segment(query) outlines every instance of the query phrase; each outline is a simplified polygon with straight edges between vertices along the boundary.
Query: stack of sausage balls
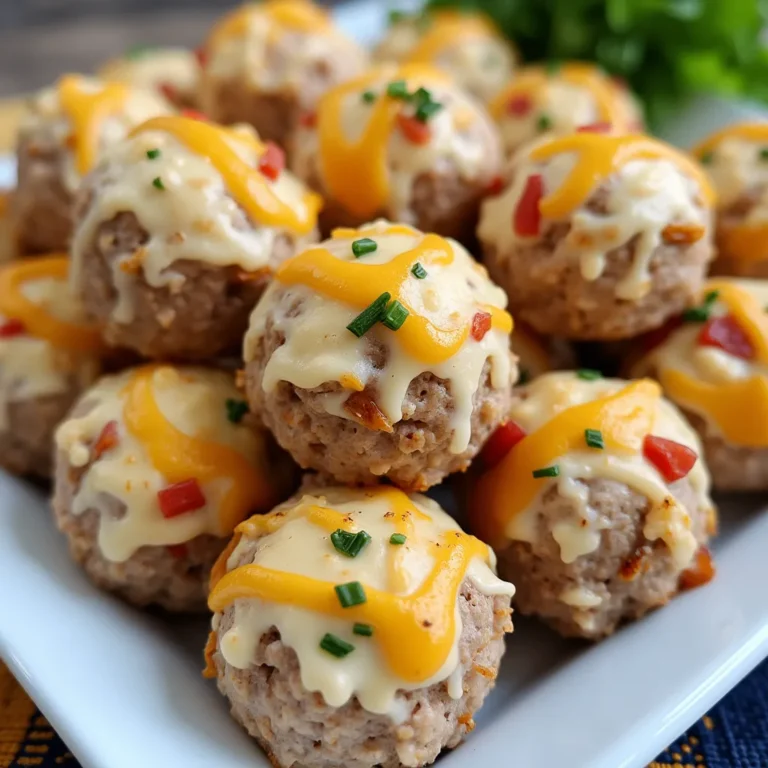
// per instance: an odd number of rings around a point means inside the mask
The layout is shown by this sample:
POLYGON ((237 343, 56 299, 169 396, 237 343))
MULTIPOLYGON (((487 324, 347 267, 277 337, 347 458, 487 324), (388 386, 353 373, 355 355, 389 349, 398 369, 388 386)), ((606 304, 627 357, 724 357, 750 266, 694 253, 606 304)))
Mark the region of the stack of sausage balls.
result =
POLYGON ((498 673, 514 606, 568 636, 599 639, 715 575, 707 543, 718 526, 709 488, 765 491, 768 460, 768 125, 737 125, 712 136, 688 155, 644 134, 640 106, 628 89, 591 65, 524 66, 488 19, 444 12, 396 19, 371 56, 342 34, 326 13, 306 0, 268 0, 237 9, 219 22, 195 54, 173 49, 143 50, 104 66, 98 78, 67 75, 33 99, 18 141, 19 183, 8 204, 16 257, 0 269, 0 462, 11 472, 53 480, 53 513, 75 559, 95 584, 138 606, 213 613, 204 662, 236 717, 279 767, 424 766, 463 740, 498 673), (577 365, 581 342, 627 354, 620 378, 577 365), (424 493, 447 480, 467 514, 469 533, 424 493))

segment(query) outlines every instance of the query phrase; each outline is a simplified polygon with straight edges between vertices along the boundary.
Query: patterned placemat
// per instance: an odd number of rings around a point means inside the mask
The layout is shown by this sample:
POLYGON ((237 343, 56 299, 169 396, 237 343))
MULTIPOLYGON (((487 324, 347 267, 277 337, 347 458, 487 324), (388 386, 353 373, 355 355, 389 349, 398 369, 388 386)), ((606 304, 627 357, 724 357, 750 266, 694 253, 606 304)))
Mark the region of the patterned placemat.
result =
MULTIPOLYGON (((648 768, 679 768, 684 765, 699 768, 768 768, 768 661, 766 661, 713 709, 663 752, 648 768)), ((0 768, 54 767, 79 768, 79 764, 6 668, 0 662, 0 768)))

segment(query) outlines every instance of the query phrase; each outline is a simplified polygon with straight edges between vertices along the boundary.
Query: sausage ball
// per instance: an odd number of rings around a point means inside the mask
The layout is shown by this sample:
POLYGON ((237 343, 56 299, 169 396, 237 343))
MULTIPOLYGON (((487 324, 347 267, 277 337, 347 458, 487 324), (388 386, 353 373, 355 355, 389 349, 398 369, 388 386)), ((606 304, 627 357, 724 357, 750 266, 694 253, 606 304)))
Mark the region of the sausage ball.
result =
POLYGON ((62 255, 16 261, 0 268, 0 465, 14 473, 48 478, 52 471, 53 432, 79 396, 99 375, 103 350, 98 330, 86 323, 82 309, 71 294, 67 280, 68 260, 62 255))
POLYGON ((514 75, 516 55, 512 45, 504 39, 491 19, 479 12, 434 10, 414 15, 393 12, 389 30, 374 51, 374 59, 381 62, 430 64, 446 72, 466 91, 484 103, 490 101, 514 75))
POLYGON ((307 0, 266 0, 260 3, 248 3, 223 18, 213 30, 201 51, 203 65, 199 93, 200 108, 211 118, 222 123, 244 122, 253 125, 263 138, 278 143, 287 151, 291 149, 294 133, 301 122, 311 120, 318 100, 325 91, 343 81, 359 74, 367 65, 367 55, 359 46, 336 28, 327 12, 307 0))
POLYGON ((717 193, 717 238, 718 256, 713 271, 718 274, 762 278, 768 278, 768 123, 739 123, 715 133, 696 147, 694 153, 708 173, 717 193))
POLYGON ((497 134, 488 114, 441 73, 421 64, 399 68, 385 64, 328 92, 319 103, 316 126, 301 127, 292 166, 298 176, 323 195, 325 203, 320 226, 325 235, 337 226, 358 226, 379 216, 405 222, 426 230, 465 241, 473 239, 481 199, 498 176, 502 157, 497 134))
POLYGON ((109 60, 99 70, 99 77, 106 80, 126 83, 133 86, 154 90, 179 109, 195 107, 200 69, 198 58, 192 50, 176 47, 155 47, 141 46, 129 50, 124 56, 109 60))
POLYGON ((700 306, 685 313, 680 323, 671 324, 666 336, 632 371, 659 379, 669 398, 685 412, 700 434, 715 489, 735 491, 768 491, 768 318, 764 310, 768 302, 768 280, 722 278, 707 283, 700 306))
POLYGON ((594 65, 578 62, 569 62, 550 69, 539 66, 530 66, 519 70, 491 104, 491 111, 501 134, 503 148, 508 155, 512 155, 524 145, 535 139, 547 139, 569 134, 581 127, 604 124, 610 125, 617 133, 642 132, 644 127, 642 113, 638 100, 623 82, 610 77, 594 65))
POLYGON ((118 83, 105 82, 76 75, 64 75, 53 87, 43 90, 30 101, 29 109, 20 126, 17 147, 18 175, 17 189, 13 197, 13 216, 20 253, 44 253, 67 250, 71 235, 75 193, 84 175, 90 170, 105 148, 123 139, 135 125, 151 117, 168 112, 168 102, 153 91, 118 83))
POLYGON ((535 144, 512 160, 508 187, 484 204, 478 232, 490 275, 506 290, 513 313, 540 333, 578 340, 611 340, 631 337, 657 327, 695 301, 713 255, 711 219, 712 190, 698 165, 671 147, 648 137, 592 132, 581 132, 535 144))
POLYGON ((715 511, 709 496, 709 478, 697 436, 673 405, 661 398, 659 385, 649 380, 628 381, 595 378, 593 371, 549 373, 520 389, 506 424, 492 437, 483 455, 485 470, 477 478, 471 494, 471 528, 497 550, 500 575, 517 585, 516 610, 539 617, 563 635, 597 639, 612 633, 621 622, 637 618, 665 603, 680 589, 703 584, 714 573, 706 544, 716 525, 715 511))
POLYGON ((98 321, 109 344, 135 350, 146 358, 203 360, 233 351, 241 342, 249 314, 275 266, 313 238, 319 199, 284 169, 283 153, 276 145, 262 143, 249 126, 228 129, 186 117, 163 117, 141 124, 128 139, 113 147, 83 182, 77 206, 77 222, 72 244, 73 282, 90 316, 98 321))
POLYGON ((302 467, 327 473, 339 483, 370 484, 384 477, 407 490, 425 490, 453 472, 464 470, 506 413, 517 369, 509 348, 510 316, 504 311, 505 295, 457 242, 381 220, 359 230, 338 230, 332 238, 282 264, 252 315, 245 341, 246 391, 250 402, 280 443, 302 467))
POLYGON ((217 370, 147 366, 103 378, 84 394, 54 435, 57 452, 53 507, 57 525, 67 538, 72 555, 98 587, 113 592, 136 606, 156 605, 171 611, 204 610, 210 569, 237 524, 254 512, 265 511, 291 492, 292 469, 283 454, 276 453, 266 432, 248 424, 247 406, 242 400, 231 375, 217 370))
POLYGON ((504 650, 503 635, 511 630, 510 599, 515 587, 497 578, 492 550, 465 532, 432 500, 390 488, 358 490, 331 486, 290 500, 265 516, 255 517, 238 527, 235 538, 214 569, 209 604, 215 615, 206 654, 208 671, 230 703, 232 715, 258 741, 276 768, 378 767, 423 766, 433 762, 444 747, 456 747, 474 727, 473 716, 493 686, 504 650))

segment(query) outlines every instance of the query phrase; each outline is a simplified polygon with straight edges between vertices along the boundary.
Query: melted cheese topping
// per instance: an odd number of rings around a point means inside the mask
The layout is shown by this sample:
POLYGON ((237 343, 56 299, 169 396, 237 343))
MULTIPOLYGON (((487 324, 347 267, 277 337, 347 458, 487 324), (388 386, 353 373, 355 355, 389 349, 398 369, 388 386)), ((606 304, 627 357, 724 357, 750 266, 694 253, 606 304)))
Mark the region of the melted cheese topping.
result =
MULTIPOLYGON (((453 431, 451 450, 461 454, 470 442, 472 403, 486 360, 491 362, 491 383, 494 388, 508 387, 512 373, 508 348, 512 319, 504 310, 506 295, 488 280, 486 271, 455 241, 380 221, 359 230, 336 230, 333 238, 284 262, 252 315, 244 351, 246 361, 251 361, 268 325, 285 336, 285 342, 274 351, 265 369, 262 385, 267 392, 283 381, 308 390, 328 382, 338 382, 347 389, 375 391, 375 400, 391 424, 401 421, 403 401, 411 381, 426 371, 449 381, 454 404, 451 424, 453 431), (400 330, 393 332, 379 323, 360 339, 345 327, 386 290, 410 311, 400 330), (476 312, 488 312, 493 326, 479 342, 469 332, 476 312), (355 260, 350 244, 362 236, 376 240, 377 251, 355 260), (386 348, 386 364, 378 369, 371 358, 371 339, 386 348), (417 279, 410 271, 417 261, 427 271, 426 279, 417 279)), ((350 392, 333 392, 325 396, 325 411, 343 418, 351 418, 343 406, 350 392)))
POLYGON ((682 407, 696 413, 707 421, 709 426, 731 444, 755 448, 768 448, 768 316, 765 311, 768 300, 768 281, 719 279, 711 281, 704 290, 718 292, 718 299, 712 308, 712 315, 733 315, 750 340, 756 352, 756 359, 748 360, 732 355, 717 347, 698 345, 697 339, 702 327, 700 323, 688 323, 676 330, 641 363, 642 369, 653 371, 669 397, 682 407))
POLYGON ((576 133, 568 136, 537 144, 519 156, 513 164, 514 181, 501 196, 486 201, 478 230, 480 239, 504 250, 531 238, 516 233, 510 221, 510 212, 516 210, 531 175, 538 174, 542 176, 544 195, 539 203, 542 232, 548 222, 569 220, 571 226, 562 246, 579 261, 582 278, 595 281, 605 271, 609 252, 634 240, 634 256, 631 269, 616 285, 616 296, 629 301, 641 300, 651 288, 649 265, 654 252, 664 242, 663 231, 670 223, 692 225, 705 237, 710 223, 709 205, 713 202, 713 192, 701 169, 693 161, 669 146, 644 136, 620 136, 591 133, 576 133), (604 191, 599 211, 590 210, 589 202, 598 190, 604 191))
POLYGON ((266 474, 266 437, 245 424, 233 424, 227 417, 226 400, 242 399, 230 376, 220 371, 152 365, 103 378, 83 396, 74 416, 61 424, 56 433, 56 445, 72 468, 85 468, 71 508, 74 515, 97 509, 100 517, 98 541, 101 552, 109 561, 124 562, 143 546, 177 545, 203 534, 227 536, 238 523, 254 512, 274 505, 274 486, 266 474), (202 508, 166 519, 160 511, 157 491, 190 479, 197 479, 206 501, 202 508), (91 450, 106 425, 113 421, 117 423, 118 444, 96 457, 91 450))
MULTIPOLYGON (((598 478, 610 479, 628 486, 649 499, 643 533, 648 540, 662 539, 667 545, 680 571, 692 561, 698 546, 692 530, 690 512, 675 498, 674 491, 643 454, 643 439, 650 433, 688 446, 702 456, 700 441, 672 404, 662 399, 658 385, 647 379, 629 382, 612 379, 585 382, 571 372, 544 374, 525 389, 525 398, 516 402, 508 416, 526 432, 526 437, 507 454, 502 461, 479 478, 473 495, 474 523, 481 537, 499 547, 507 540, 535 542, 538 536, 538 501, 554 484, 559 494, 575 502, 573 519, 558 522, 551 530, 566 563, 597 550, 602 533, 611 523, 588 505, 588 487, 581 481, 598 478), (591 449, 585 443, 585 429, 601 430, 606 449, 591 449), (533 478, 533 470, 557 464, 560 474, 554 478, 533 478)), ((698 460, 687 477, 703 510, 713 509, 709 496, 709 476, 702 460, 698 460)))
POLYGON ((340 707, 354 695, 368 711, 392 716, 396 721, 405 719, 411 708, 400 693, 448 680, 449 695, 460 698, 464 671, 458 652, 462 626, 457 602, 461 584, 468 578, 482 594, 513 596, 515 587, 496 578, 494 553, 484 543, 462 532, 454 521, 429 498, 383 487, 369 490, 329 488, 283 505, 267 516, 252 518, 237 529, 242 538, 213 575, 209 607, 215 612, 214 629, 223 611, 234 604, 234 623, 219 639, 219 648, 225 660, 235 668, 248 669, 261 636, 273 626, 280 632, 282 642, 297 651, 303 687, 320 693, 330 706, 340 707), (353 559, 336 552, 329 535, 338 528, 352 532, 366 530, 372 541, 353 559), (335 593, 334 585, 358 580, 365 588, 366 603, 343 609, 335 593), (339 660, 319 647, 320 641, 327 631, 355 645, 352 653, 339 660), (351 630, 355 622, 370 624, 374 629, 371 637, 355 636, 351 630), (252 537, 266 533, 252 558, 241 565, 243 554, 253 548, 252 537), (396 532, 408 536, 404 545, 392 545, 388 539, 396 532))
POLYGON ((99 370, 99 356, 102 346, 98 331, 85 323, 82 310, 67 288, 67 259, 63 256, 51 256, 13 262, 0 270, 0 324, 15 319, 23 323, 24 331, 17 335, 0 338, 0 431, 8 426, 8 404, 66 392, 73 387, 83 388, 95 379, 99 370))
POLYGON ((63 179, 69 190, 75 191, 81 177, 91 169, 104 149, 122 140, 133 126, 153 116, 168 112, 167 102, 152 91, 129 87, 123 83, 105 82, 76 75, 64 75, 54 87, 42 91, 32 102, 31 111, 22 124, 22 133, 45 131, 56 144, 68 150, 63 165, 63 179))
POLYGON ((718 208, 725 213, 725 218, 720 220, 718 232, 719 255, 734 261, 748 269, 754 262, 768 260, 768 161, 760 154, 768 148, 768 123, 745 123, 732 126, 716 133, 697 146, 693 151, 700 160, 706 160, 706 169, 718 193, 718 208), (727 209, 743 201, 749 201, 749 208, 735 221, 729 220, 727 209))
POLYGON ((91 246, 101 225, 123 211, 132 211, 150 238, 137 251, 124 253, 113 261, 113 281, 119 297, 112 314, 116 322, 130 322, 133 318, 132 295, 136 273, 140 271, 151 286, 181 288, 185 277, 173 268, 175 261, 190 260, 222 267, 236 265, 249 273, 268 268, 278 240, 288 234, 293 240, 312 233, 321 201, 288 171, 281 171, 276 180, 270 180, 257 169, 266 148, 251 129, 244 126, 230 129, 182 117, 160 117, 138 126, 128 140, 113 148, 102 160, 101 171, 89 210, 73 235, 73 281, 80 281, 84 255, 91 246), (156 189, 152 181, 161 178, 164 189, 156 189), (152 159, 147 153, 155 150, 160 154, 152 159))
POLYGON ((515 63, 515 54, 510 44, 502 38, 498 30, 486 16, 476 13, 441 10, 421 16, 407 17, 393 24, 373 55, 380 61, 431 64, 447 72, 463 88, 485 102, 494 97, 512 75, 515 63))
POLYGON ((642 130, 642 116, 637 103, 630 92, 620 87, 597 67, 582 62, 569 62, 550 73, 545 68, 537 66, 527 67, 517 73, 506 88, 492 102, 491 111, 498 123, 505 149, 511 152, 533 138, 550 138, 571 133, 579 127, 599 122, 609 122, 618 134, 642 130), (510 103, 525 103, 528 108, 517 113, 509 108, 510 103), (540 121, 546 117, 549 126, 542 131, 540 121))
POLYGON ((319 103, 317 130, 301 129, 296 144, 294 166, 301 177, 308 178, 308 170, 316 161, 326 195, 363 221, 381 215, 415 224, 416 216, 411 207, 416 178, 427 173, 453 171, 465 182, 476 184, 488 183, 498 170, 500 155, 497 138, 485 113, 446 79, 443 74, 425 65, 411 65, 400 68, 384 65, 328 91, 319 103), (415 143, 408 139, 398 127, 398 116, 412 113, 414 108, 402 100, 386 95, 388 83, 404 79, 410 92, 424 86, 444 108, 428 119, 429 139, 423 143, 415 143), (362 99, 365 92, 375 94, 373 102, 362 99))

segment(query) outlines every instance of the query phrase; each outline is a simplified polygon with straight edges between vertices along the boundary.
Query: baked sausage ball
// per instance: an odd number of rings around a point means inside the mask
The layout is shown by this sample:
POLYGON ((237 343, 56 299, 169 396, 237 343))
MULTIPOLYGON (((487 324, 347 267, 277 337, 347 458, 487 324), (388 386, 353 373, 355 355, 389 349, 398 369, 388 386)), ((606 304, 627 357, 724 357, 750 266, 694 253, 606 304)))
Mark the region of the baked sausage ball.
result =
POLYGON ((713 573, 706 544, 715 527, 715 510, 709 498, 709 475, 704 464, 698 437, 672 404, 661 398, 659 385, 649 380, 596 379, 591 372, 548 373, 520 389, 506 424, 491 438, 484 456, 487 470, 478 477, 471 496, 471 528, 497 550, 500 574, 517 586, 515 604, 520 613, 537 615, 564 635, 596 639, 612 633, 620 622, 636 618, 665 603, 681 588, 703 584, 713 573))
POLYGON ((424 65, 412 65, 401 68, 386 64, 329 91, 319 102, 316 125, 300 128, 292 165, 297 175, 322 194, 326 202, 321 217, 321 229, 325 235, 337 226, 356 226, 381 216, 464 241, 472 239, 482 197, 499 174, 501 155, 497 134, 488 114, 438 71, 424 65))
POLYGON ((658 379, 668 397, 683 410, 700 433, 715 488, 719 490, 763 491, 768 489, 768 317, 764 309, 768 303, 768 281, 724 278, 708 282, 701 305, 688 311, 679 325, 636 366, 635 371, 658 379))
POLYGON ((768 122, 736 124, 716 133, 697 146, 693 151, 708 173, 717 193, 717 230, 716 235, 718 254, 713 271, 720 274, 763 278, 768 277, 768 122))
POLYGON ((408 490, 425 490, 452 472, 464 470, 506 413, 517 370, 509 348, 510 316, 504 311, 505 295, 457 242, 382 220, 359 230, 338 230, 333 238, 283 263, 252 315, 245 341, 246 387, 249 400, 280 443, 302 467, 327 473, 338 482, 369 484, 383 477, 408 490))
POLYGON ((511 629, 509 602, 515 588, 495 576, 493 551, 466 533, 432 500, 390 488, 357 490, 330 487, 293 499, 267 515, 254 517, 239 526, 234 540, 213 571, 209 606, 215 612, 206 653, 208 674, 217 678, 219 688, 229 701, 233 715, 263 747, 275 768, 346 766, 364 768, 426 765, 434 761, 443 747, 456 747, 474 726, 473 717, 494 683, 504 650, 503 635, 511 629))
POLYGON ((248 424, 247 408, 229 374, 216 370, 146 366, 103 378, 87 391, 55 433, 57 456, 53 506, 56 522, 67 538, 72 555, 96 585, 140 606, 155 604, 173 612, 204 609, 210 569, 237 524, 252 513, 267 510, 290 493, 292 472, 285 456, 275 452, 266 432, 248 424))
POLYGON ((431 64, 447 72, 465 90, 483 102, 489 102, 513 76, 516 62, 516 56, 512 45, 504 39, 490 18, 481 13, 465 11, 434 10, 414 15, 394 13, 389 30, 374 51, 374 60, 406 64, 431 64))
POLYGON ((507 292, 513 313, 541 333, 581 340, 610 340, 631 337, 659 326, 695 301, 713 254, 711 224, 712 191, 702 171, 693 161, 667 145, 647 137, 596 132, 581 132, 539 143, 518 154, 510 168, 510 183, 504 191, 484 204, 478 233, 490 275, 507 292))
POLYGON ((18 177, 17 189, 13 197, 13 215, 19 248, 22 253, 44 253, 67 250, 71 234, 74 196, 82 178, 92 167, 105 148, 124 138, 128 131, 143 120, 169 111, 168 102, 154 92, 119 83, 104 82, 76 75, 64 75, 53 87, 45 89, 31 100, 28 111, 20 126, 17 149, 18 177))
POLYGON ((78 204, 76 228, 73 239, 73 282, 89 314, 103 326, 104 337, 110 344, 132 349, 147 357, 202 360, 235 350, 242 341, 249 313, 264 288, 272 269, 313 237, 319 200, 283 168, 283 153, 275 144, 263 144, 250 127, 224 128, 187 117, 161 117, 141 124, 128 139, 112 148, 83 183, 78 204))
POLYGON ((248 3, 224 17, 212 31, 201 52, 203 64, 199 94, 201 109, 213 119, 223 123, 245 122, 253 125, 264 139, 273 141, 290 150, 294 133, 301 121, 312 119, 318 98, 329 88, 359 74, 367 65, 367 55, 359 46, 336 28, 327 12, 307 0, 266 0, 260 3, 248 3))
POLYGON ((192 50, 176 47, 157 47, 141 46, 129 50, 124 56, 107 61, 99 70, 99 77, 105 80, 122 82, 135 86, 156 91, 177 108, 190 108, 195 106, 200 70, 198 58, 192 50))
POLYGON ((67 280, 68 260, 62 255, 16 261, 0 268, 0 465, 12 472, 46 478, 51 475, 53 432, 78 397, 99 376, 102 345, 98 329, 87 324, 81 308, 70 293, 67 280))
POLYGON ((504 151, 510 155, 532 140, 567 135, 581 127, 609 123, 617 133, 642 132, 644 125, 639 102, 623 83, 610 77, 594 65, 580 62, 568 62, 554 68, 531 66, 519 70, 493 101, 490 108, 500 130, 504 151))

